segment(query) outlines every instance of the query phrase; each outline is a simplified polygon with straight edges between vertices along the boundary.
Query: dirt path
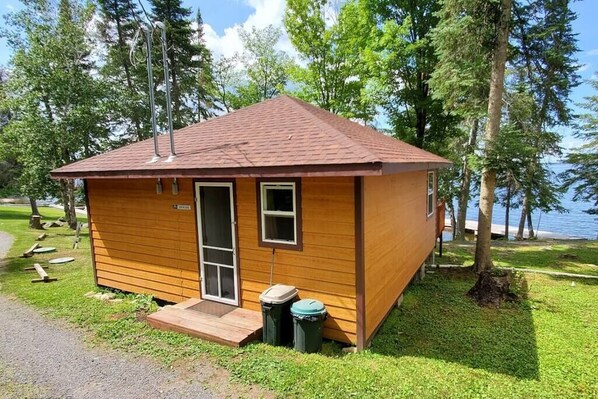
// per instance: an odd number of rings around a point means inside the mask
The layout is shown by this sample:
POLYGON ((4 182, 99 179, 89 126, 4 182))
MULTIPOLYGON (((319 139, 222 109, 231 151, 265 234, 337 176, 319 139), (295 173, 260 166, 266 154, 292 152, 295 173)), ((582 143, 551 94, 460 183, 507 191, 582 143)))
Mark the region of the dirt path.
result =
MULTIPOLYGON (((186 369, 182 367, 171 369, 149 359, 103 348, 89 348, 83 341, 81 332, 58 321, 48 320, 24 304, 0 295, 0 308, 2 312, 0 319, 0 397, 5 398, 103 398, 199 398, 253 396, 251 388, 237 390, 230 387, 227 377, 220 369, 207 365, 196 365, 186 369)), ((0 259, 5 256, 12 242, 12 237, 0 231, 0 259)))

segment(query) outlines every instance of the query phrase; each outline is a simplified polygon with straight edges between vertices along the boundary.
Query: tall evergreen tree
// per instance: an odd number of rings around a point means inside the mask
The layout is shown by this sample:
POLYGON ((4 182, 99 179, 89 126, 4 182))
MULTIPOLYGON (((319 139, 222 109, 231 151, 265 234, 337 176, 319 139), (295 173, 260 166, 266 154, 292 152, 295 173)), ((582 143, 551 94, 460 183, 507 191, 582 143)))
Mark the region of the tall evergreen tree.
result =
MULTIPOLYGON (((538 201, 537 192, 549 193, 557 189, 554 184, 543 188, 539 186, 543 182, 550 183, 551 179, 542 179, 551 173, 541 161, 544 156, 560 154, 559 139, 550 131, 556 126, 569 124, 572 114, 569 104, 569 95, 572 89, 579 84, 578 66, 574 56, 577 51, 576 38, 571 26, 577 15, 570 10, 570 0, 530 0, 526 2, 516 2, 514 8, 514 18, 513 41, 517 50, 513 61, 516 72, 517 83, 528 88, 534 99, 535 104, 532 110, 533 134, 528 135, 537 151, 530 157, 526 166, 527 172, 522 183, 525 191, 518 233, 520 239, 523 235, 523 227, 526 219, 530 225, 532 211, 539 206, 545 210, 552 208, 546 205, 553 202, 538 201)), ((558 202, 553 204, 559 210, 558 197, 552 198, 558 202)))
POLYGON ((440 2, 436 0, 364 0, 371 16, 378 27, 378 38, 372 48, 377 56, 373 58, 372 70, 378 73, 378 78, 383 89, 380 97, 395 135, 421 148, 434 149, 434 144, 440 143, 439 148, 445 147, 444 141, 455 132, 454 127, 459 120, 444 111, 442 101, 433 98, 429 83, 437 62, 435 50, 431 43, 430 34, 439 21, 440 2))
POLYGON ((459 184, 457 194, 458 210, 453 231, 455 239, 465 240, 465 224, 473 177, 473 162, 478 140, 486 117, 491 66, 492 61, 488 49, 493 47, 496 39, 496 8, 493 2, 480 2, 442 1, 442 7, 438 13, 439 22, 430 35, 432 43, 439 58, 431 77, 430 84, 434 98, 442 100, 446 110, 462 118, 469 131, 468 139, 461 148, 457 149, 460 155, 461 169, 456 177, 459 184), (464 37, 473 44, 468 45, 463 42, 464 37), (460 19, 460 15, 466 16, 460 19))
POLYGON ((123 129, 123 140, 139 141, 151 136, 151 129, 148 100, 147 72, 144 62, 132 63, 130 47, 139 28, 139 11, 134 2, 127 0, 98 0, 101 13, 99 28, 103 40, 107 48, 107 59, 101 70, 102 76, 110 88, 112 95, 112 107, 113 113, 111 117, 115 130, 123 129))
POLYGON ((585 102, 582 105, 586 112, 580 116, 580 118, 576 125, 576 136, 583 140, 583 145, 566 156, 566 162, 574 166, 563 173, 564 183, 564 188, 574 187, 574 201, 582 200, 590 202, 592 206, 583 212, 593 215, 598 215, 598 80, 591 80, 591 84, 596 94, 585 98, 585 102))
MULTIPOLYGON (((156 20, 164 23, 166 27, 167 45, 167 56, 170 69, 172 107, 173 119, 173 125, 175 129, 180 128, 192 122, 196 114, 191 105, 197 96, 197 80, 202 54, 202 49, 195 41, 191 18, 192 10, 182 6, 182 0, 150 0, 152 17, 156 20)), ((165 90, 161 46, 158 32, 154 35, 155 41, 153 47, 155 64, 154 73, 158 90, 165 90)), ((158 95, 155 101, 165 110, 165 95, 158 95)), ((166 115, 162 112, 159 119, 165 125, 166 115)))
POLYGON ((195 44, 199 50, 198 61, 196 76, 196 80, 195 95, 193 99, 194 105, 194 122, 199 122, 214 116, 214 110, 222 110, 216 103, 214 76, 213 73, 213 63, 211 51, 207 48, 204 37, 203 22, 201 12, 198 7, 195 22, 197 26, 194 33, 195 37, 195 44))
MULTIPOLYGON (((496 151, 496 143, 499 133, 502 108, 502 98, 504 87, 504 78, 506 66, 509 35, 510 29, 512 0, 502 0, 497 4, 499 17, 496 21, 496 42, 490 52, 492 60, 491 75, 488 105, 488 121, 486 126, 484 155, 484 159, 491 159, 492 152, 496 151)), ((480 204, 478 216, 478 237, 476 243, 476 248, 474 264, 474 270, 478 272, 484 271, 493 267, 490 251, 491 230, 492 216, 494 201, 494 192, 496 184, 496 169, 490 164, 486 163, 483 169, 480 190, 480 204)))

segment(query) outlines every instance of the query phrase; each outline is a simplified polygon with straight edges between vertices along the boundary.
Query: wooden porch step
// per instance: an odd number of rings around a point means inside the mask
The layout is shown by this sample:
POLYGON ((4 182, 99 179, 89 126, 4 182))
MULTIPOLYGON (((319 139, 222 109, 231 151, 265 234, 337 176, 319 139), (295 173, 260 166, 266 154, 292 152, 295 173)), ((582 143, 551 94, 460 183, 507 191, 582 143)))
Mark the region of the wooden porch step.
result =
MULTIPOLYGON (((166 307, 159 311, 148 316, 147 321, 154 328, 182 333, 232 347, 238 347, 243 346, 250 342, 261 338, 262 330, 262 318, 259 312, 238 308, 220 317, 189 309, 184 301, 182 304, 166 307)), ((191 300, 193 305, 198 304, 198 299, 191 300)))

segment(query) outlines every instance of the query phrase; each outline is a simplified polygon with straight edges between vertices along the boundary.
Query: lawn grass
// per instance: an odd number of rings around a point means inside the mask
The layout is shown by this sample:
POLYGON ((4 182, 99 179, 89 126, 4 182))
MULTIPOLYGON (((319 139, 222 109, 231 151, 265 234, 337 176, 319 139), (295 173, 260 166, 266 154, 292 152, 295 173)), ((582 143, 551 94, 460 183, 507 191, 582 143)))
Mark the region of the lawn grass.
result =
MULTIPOLYGON (((7 271, 0 275, 1 294, 15 296, 50 316, 65 319, 89 331, 94 341, 137 354, 145 354, 168 364, 207 359, 229 370, 234 380, 264 386, 282 397, 331 398, 404 397, 499 398, 598 397, 598 314, 597 310, 598 282, 577 279, 572 286, 572 280, 540 275, 528 275, 529 300, 499 309, 480 308, 464 295, 476 279, 466 271, 437 272, 409 288, 401 308, 394 310, 368 350, 355 354, 342 354, 337 344, 327 343, 322 354, 303 355, 285 348, 277 348, 258 343, 239 349, 232 349, 182 335, 152 329, 137 319, 138 311, 147 309, 147 299, 141 296, 127 295, 121 304, 109 304, 85 298, 83 294, 94 289, 87 237, 83 239, 79 250, 68 250, 72 243, 72 233, 65 228, 50 229, 46 244, 59 247, 58 257, 70 254, 78 258, 75 262, 50 269, 50 275, 60 280, 50 284, 30 284, 32 275, 21 270, 33 262, 16 257, 31 244, 37 233, 27 229, 27 208, 0 207, 0 230, 9 232, 16 237, 7 271)), ((587 242, 587 247, 565 250, 572 252, 582 249, 591 252, 595 243, 587 242)), ((43 213, 51 219, 58 216, 59 212, 44 209, 43 213)), ((53 255, 36 256, 34 260, 45 260, 53 255)), ((570 262, 586 260, 579 255, 570 262)))
MULTIPOLYGON (((505 267, 525 268, 590 275, 598 276, 598 241, 576 240, 548 240, 546 241, 493 241, 491 249, 494 262, 496 266, 505 267)), ((472 265, 475 251, 475 242, 465 241, 451 241, 443 244, 444 248, 443 258, 437 258, 437 263, 444 264, 472 265)))

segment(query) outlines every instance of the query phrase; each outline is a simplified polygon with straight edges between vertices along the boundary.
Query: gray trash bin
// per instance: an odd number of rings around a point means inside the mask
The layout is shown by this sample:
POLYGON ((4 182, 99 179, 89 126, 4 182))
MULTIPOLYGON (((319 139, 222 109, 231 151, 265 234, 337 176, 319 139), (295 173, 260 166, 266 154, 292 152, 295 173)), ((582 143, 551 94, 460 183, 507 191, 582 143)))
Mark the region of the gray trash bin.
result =
POLYGON ((263 342, 277 346, 284 346, 292 344, 293 334, 293 321, 291 315, 290 308, 293 301, 297 295, 297 289, 293 286, 278 284, 267 289, 260 295, 263 323, 263 342))

